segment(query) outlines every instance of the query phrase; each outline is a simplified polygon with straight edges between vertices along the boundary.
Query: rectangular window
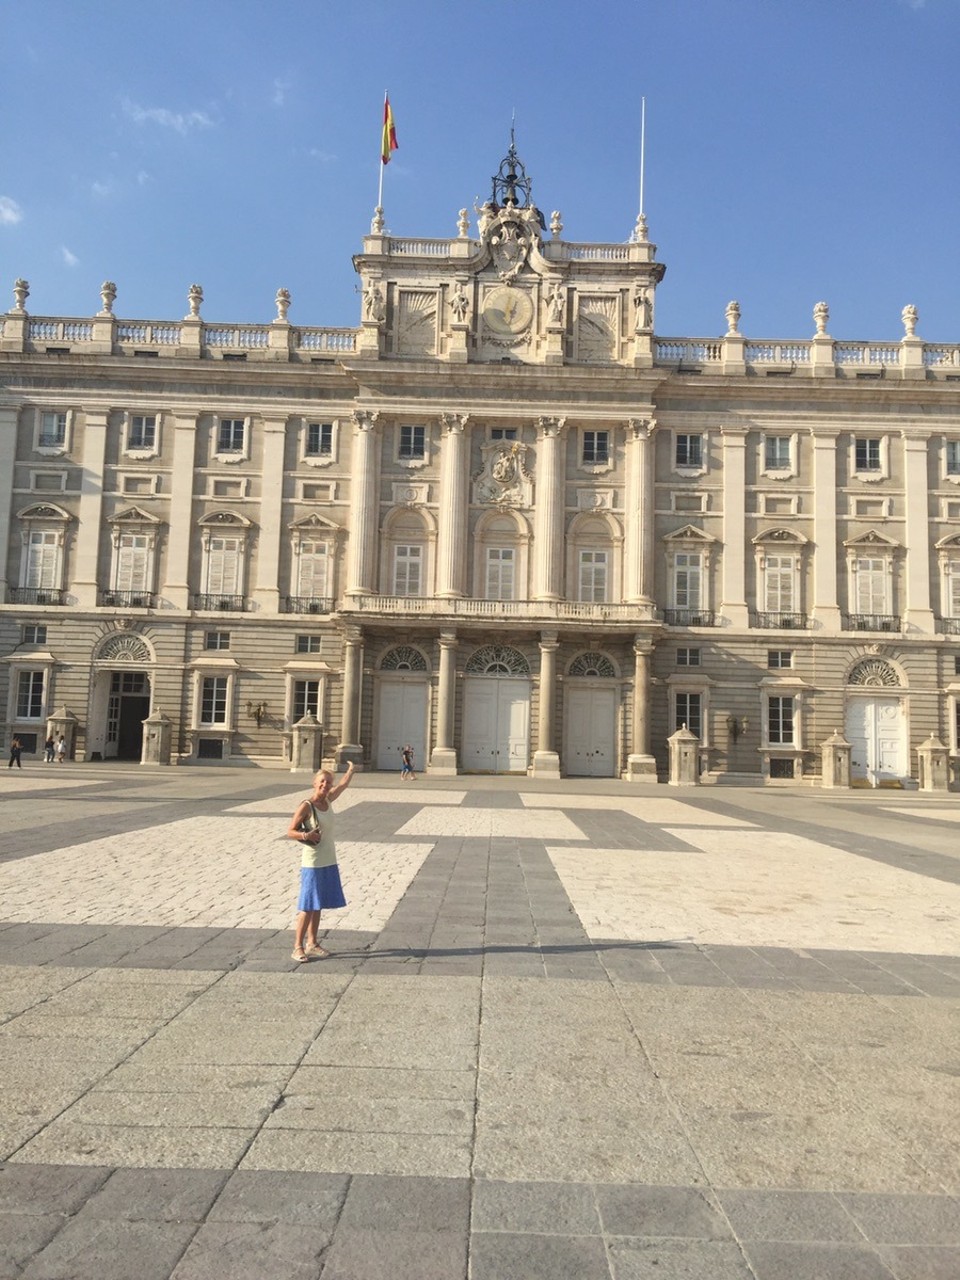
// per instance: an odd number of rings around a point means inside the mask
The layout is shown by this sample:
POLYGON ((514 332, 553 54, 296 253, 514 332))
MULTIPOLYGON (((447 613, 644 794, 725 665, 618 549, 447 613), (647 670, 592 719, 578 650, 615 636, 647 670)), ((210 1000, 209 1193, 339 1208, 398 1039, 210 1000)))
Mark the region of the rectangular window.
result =
POLYGON ((297 593, 300 597, 323 598, 328 595, 328 544, 324 542, 302 541, 299 548, 297 593))
POLYGON ((44 412, 41 416, 41 423, 38 443, 41 447, 52 448, 65 446, 66 440, 66 430, 67 416, 65 412, 44 412))
POLYGON ((425 455, 425 426, 402 425, 400 431, 399 459, 406 460, 423 459, 425 455))
POLYGON ((17 720, 35 720, 41 718, 43 710, 44 670, 35 671, 19 671, 18 676, 17 687, 16 716, 17 720))
POLYGON ((764 608, 767 612, 778 613, 792 613, 795 608, 794 594, 795 572, 795 562, 792 556, 766 554, 764 561, 764 608))
POLYGON ((297 722, 309 713, 319 720, 319 696, 320 682, 316 680, 299 680, 294 682, 293 721, 297 722))
POLYGON ((230 647, 230 631, 206 631, 204 635, 204 649, 217 651, 222 650, 228 650, 230 647))
POLYGON ((792 669, 792 651, 786 650, 768 650, 767 667, 770 669, 792 669))
POLYGON ((227 702, 228 678, 223 676, 207 677, 202 680, 201 695, 201 713, 200 722, 204 725, 221 725, 227 723, 227 702))
POLYGON ((420 596, 421 590, 422 547, 414 545, 398 545, 395 550, 394 561, 394 594, 404 596, 420 596))
POLYGON ((855 442, 855 466, 857 471, 875 471, 881 469, 881 440, 877 438, 857 438, 855 442))
POLYGON ((701 609, 701 589, 702 557, 700 553, 677 553, 675 557, 675 606, 680 609, 701 609))
POLYGON ((59 587, 59 551, 57 534, 53 531, 34 530, 28 536, 28 546, 26 580, 23 584, 26 588, 41 589, 55 589, 59 587))
POLYGON ((120 535, 116 553, 115 590, 127 592, 145 591, 149 590, 148 580, 149 538, 145 535, 126 533, 120 535))
POLYGON ((951 440, 946 442, 946 473, 949 475, 960 475, 960 440, 951 440))
POLYGON ((764 464, 766 470, 788 470, 791 466, 791 438, 787 436, 766 436, 764 450, 764 464))
POLYGON ((857 612, 866 615, 887 615, 887 567, 884 559, 868 558, 860 558, 856 561, 857 597, 857 612))
POLYGON ((321 651, 321 636, 301 634, 296 636, 295 651, 301 654, 315 654, 321 651))
POLYGON ((307 424, 307 437, 306 452, 307 456, 328 457, 332 456, 333 430, 333 423, 312 422, 307 424))
POLYGON ((676 663, 678 667, 699 667, 701 664, 701 650, 698 648, 678 648, 676 663))
POLYGON ((607 600, 607 553, 602 551, 580 551, 578 595, 579 600, 587 602, 603 602, 607 600))
POLYGON ((501 428, 495 427, 491 429, 491 440, 516 440, 518 436, 517 428, 501 428))
POLYGON ((244 441, 245 423, 244 419, 221 419, 218 428, 217 453, 238 453, 244 450, 244 441))
POLYGON ((703 437, 699 434, 677 434, 676 439, 676 446, 675 459, 677 467, 703 467, 703 437))
POLYGON ((772 745, 794 745, 794 697, 771 696, 768 700, 768 742, 772 745))
MULTIPOLYGON (((954 655, 954 674, 960 675, 960 655, 954 655)), ((958 739, 958 746, 960 746, 960 739, 958 739)))
POLYGON ((240 563, 240 540, 235 538, 213 537, 210 540, 207 565, 207 590, 209 594, 222 595, 239 595, 240 563))
POLYGON ((515 557, 513 548, 488 548, 486 555, 486 572, 485 595, 486 599, 510 600, 514 599, 515 557))
POLYGON ((677 692, 675 698, 674 731, 679 730, 684 724, 689 731, 702 740, 702 695, 698 693, 685 693, 677 692))
POLYGON ((21 635, 23 644, 32 644, 43 645, 47 643, 47 629, 46 625, 38 624, 25 624, 22 628, 21 635))
POLYGON ((609 434, 606 430, 601 431, 585 430, 583 434, 583 446, 582 461, 584 465, 599 464, 606 464, 609 460, 609 434))
POLYGON ((131 417, 128 438, 128 449, 154 449, 156 441, 156 418, 153 414, 149 416, 141 415, 135 415, 131 417))
POLYGON ((948 571, 946 577, 947 599, 946 603, 947 607, 946 617, 955 618, 960 618, 960 561, 950 561, 947 567, 948 571))

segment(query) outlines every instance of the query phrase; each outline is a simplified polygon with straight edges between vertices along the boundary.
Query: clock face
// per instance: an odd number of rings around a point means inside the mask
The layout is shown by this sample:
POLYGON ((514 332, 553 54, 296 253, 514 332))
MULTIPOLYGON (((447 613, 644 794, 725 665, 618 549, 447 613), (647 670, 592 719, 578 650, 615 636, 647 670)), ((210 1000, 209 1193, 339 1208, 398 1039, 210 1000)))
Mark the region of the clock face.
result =
POLYGON ((486 326, 495 333, 506 335, 516 335, 528 327, 533 315, 533 304, 528 294, 519 289, 507 286, 494 288, 487 296, 483 305, 483 315, 486 326))

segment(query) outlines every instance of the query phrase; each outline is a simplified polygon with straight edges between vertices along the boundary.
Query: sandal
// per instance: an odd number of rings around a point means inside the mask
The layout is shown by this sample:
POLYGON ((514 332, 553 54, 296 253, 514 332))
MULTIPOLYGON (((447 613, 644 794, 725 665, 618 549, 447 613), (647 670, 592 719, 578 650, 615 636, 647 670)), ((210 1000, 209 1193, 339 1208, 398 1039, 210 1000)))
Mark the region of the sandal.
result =
POLYGON ((309 957, 303 948, 298 947, 294 949, 291 955, 292 960, 298 963, 304 963, 308 961, 309 957))
POLYGON ((316 943, 307 948, 307 955, 322 959, 327 958, 332 954, 318 943, 316 943))

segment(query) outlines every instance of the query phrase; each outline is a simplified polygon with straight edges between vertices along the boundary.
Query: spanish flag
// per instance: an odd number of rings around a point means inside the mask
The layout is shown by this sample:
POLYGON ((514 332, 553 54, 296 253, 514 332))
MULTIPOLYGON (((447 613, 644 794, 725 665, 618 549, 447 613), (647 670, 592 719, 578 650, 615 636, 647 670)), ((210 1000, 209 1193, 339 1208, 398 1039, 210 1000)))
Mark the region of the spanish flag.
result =
POLYGON ((382 136, 381 159, 383 164, 389 163, 391 152, 398 148, 394 119, 388 96, 385 95, 382 136))

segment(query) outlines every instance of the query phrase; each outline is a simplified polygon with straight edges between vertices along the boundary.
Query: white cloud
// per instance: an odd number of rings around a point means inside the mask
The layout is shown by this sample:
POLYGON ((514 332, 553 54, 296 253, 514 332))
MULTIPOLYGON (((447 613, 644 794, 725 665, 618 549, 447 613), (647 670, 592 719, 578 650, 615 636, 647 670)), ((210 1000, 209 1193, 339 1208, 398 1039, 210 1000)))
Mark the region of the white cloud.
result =
POLYGON ((152 180, 151 175, 147 172, 143 170, 137 172, 136 178, 137 184, 142 187, 148 185, 152 180))
POLYGON ((23 214, 21 209, 17 202, 11 198, 6 196, 0 196, 0 225, 14 225, 18 223, 22 220, 23 214))
POLYGON ((126 114, 137 124, 153 123, 165 128, 170 128, 184 136, 193 129, 213 127, 214 122, 208 114, 202 111, 176 112, 164 107, 145 108, 128 100, 124 100, 123 107, 126 114))
POLYGON ((273 83, 272 104, 277 107, 281 107, 285 105, 286 97, 287 93, 291 87, 292 83, 288 78, 276 77, 273 83))
POLYGON ((93 181, 91 184, 91 193, 95 198, 102 199, 110 195, 112 191, 112 182, 107 182, 93 181))
POLYGON ((66 246, 62 246, 60 251, 64 262, 67 266, 72 268, 78 265, 79 259, 66 246))
POLYGON ((310 148, 307 152, 308 156, 325 164, 330 163, 336 160, 336 155, 316 148, 310 148))

